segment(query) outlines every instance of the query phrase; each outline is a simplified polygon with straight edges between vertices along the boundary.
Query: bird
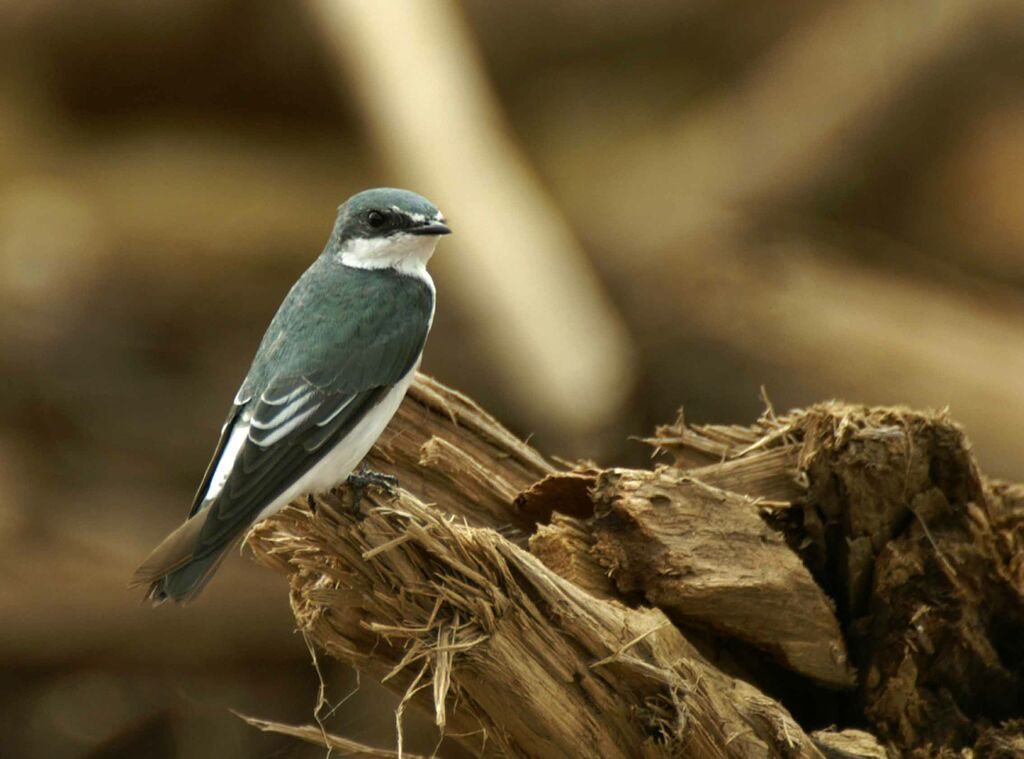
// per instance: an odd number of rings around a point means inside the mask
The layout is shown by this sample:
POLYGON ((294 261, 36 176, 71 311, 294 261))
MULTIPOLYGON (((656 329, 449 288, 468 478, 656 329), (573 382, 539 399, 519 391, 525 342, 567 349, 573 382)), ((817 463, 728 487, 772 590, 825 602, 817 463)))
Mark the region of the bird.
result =
POLYGON ((417 193, 397 188, 375 188, 353 195, 338 208, 336 222, 321 254, 293 285, 266 330, 248 371, 231 404, 217 444, 185 522, 164 539, 134 573, 131 586, 148 586, 146 598, 155 605, 169 600, 183 604, 195 598, 213 576, 227 552, 253 524, 279 510, 299 496, 325 492, 347 480, 360 489, 368 484, 392 484, 393 478, 357 468, 396 412, 418 369, 434 316, 436 288, 426 268, 440 237, 451 231, 439 208, 417 193))

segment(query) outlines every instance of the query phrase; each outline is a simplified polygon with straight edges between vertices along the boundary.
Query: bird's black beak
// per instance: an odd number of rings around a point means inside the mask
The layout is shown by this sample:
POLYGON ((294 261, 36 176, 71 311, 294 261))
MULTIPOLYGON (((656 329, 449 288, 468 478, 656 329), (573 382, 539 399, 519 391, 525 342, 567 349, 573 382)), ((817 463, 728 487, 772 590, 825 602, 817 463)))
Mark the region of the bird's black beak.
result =
POLYGON ((413 227, 407 230, 410 234, 419 235, 446 235, 451 233, 450 229, 445 223, 438 221, 430 221, 419 226, 413 227))

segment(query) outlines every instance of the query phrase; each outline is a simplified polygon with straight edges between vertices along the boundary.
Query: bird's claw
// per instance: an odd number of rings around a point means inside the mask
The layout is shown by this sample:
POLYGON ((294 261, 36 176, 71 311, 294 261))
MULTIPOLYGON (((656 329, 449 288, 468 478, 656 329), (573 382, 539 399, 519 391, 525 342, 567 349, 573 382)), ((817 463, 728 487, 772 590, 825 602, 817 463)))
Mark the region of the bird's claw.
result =
POLYGON ((374 486, 380 488, 389 496, 394 496, 399 483, 397 477, 380 472, 369 470, 365 464, 360 466, 359 470, 349 475, 348 482, 353 492, 353 499, 352 508, 356 513, 360 513, 360 506, 364 493, 369 486, 374 486))

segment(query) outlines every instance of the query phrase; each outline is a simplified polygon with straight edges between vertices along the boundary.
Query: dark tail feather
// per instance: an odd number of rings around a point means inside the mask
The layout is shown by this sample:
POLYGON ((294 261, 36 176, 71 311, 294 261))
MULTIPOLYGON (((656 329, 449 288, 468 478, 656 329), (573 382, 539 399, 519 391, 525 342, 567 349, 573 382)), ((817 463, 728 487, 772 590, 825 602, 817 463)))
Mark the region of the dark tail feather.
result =
POLYGON ((215 572, 229 549, 238 540, 228 540, 223 546, 198 556, 194 555, 202 528, 210 512, 208 508, 195 514, 165 539, 136 571, 130 584, 134 586, 148 586, 147 598, 157 605, 169 599, 181 603, 189 601, 199 593, 215 572))
POLYGON ((157 579, 151 583, 147 598, 157 605, 167 600, 171 600, 177 603, 185 603, 191 601, 208 583, 225 557, 232 543, 209 555, 193 560, 157 579))

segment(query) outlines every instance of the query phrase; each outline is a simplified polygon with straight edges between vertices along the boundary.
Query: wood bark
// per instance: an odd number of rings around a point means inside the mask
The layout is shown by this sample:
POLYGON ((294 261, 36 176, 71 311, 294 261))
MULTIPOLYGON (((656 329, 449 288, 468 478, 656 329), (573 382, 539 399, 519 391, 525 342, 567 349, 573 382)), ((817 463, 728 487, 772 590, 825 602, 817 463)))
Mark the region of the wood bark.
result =
MULTIPOLYGON (((977 747, 979 756, 994 756, 1023 738, 1012 718, 1024 713, 1019 639, 1024 627, 1024 488, 982 480, 960 429, 941 416, 828 404, 738 427, 671 425, 650 440, 674 460, 650 470, 580 468, 561 472, 466 398, 422 376, 373 454, 374 466, 398 474, 403 487, 393 495, 372 491, 355 514, 346 487, 316 498, 316 512, 297 504, 254 528, 248 542, 259 560, 289 576, 295 621, 315 646, 389 684, 410 703, 433 711, 437 725, 477 754, 514 756, 877 757, 977 747), (834 704, 840 731, 815 715, 820 700, 834 704)), ((319 742, 345 742, 318 729, 259 723, 319 742)))

